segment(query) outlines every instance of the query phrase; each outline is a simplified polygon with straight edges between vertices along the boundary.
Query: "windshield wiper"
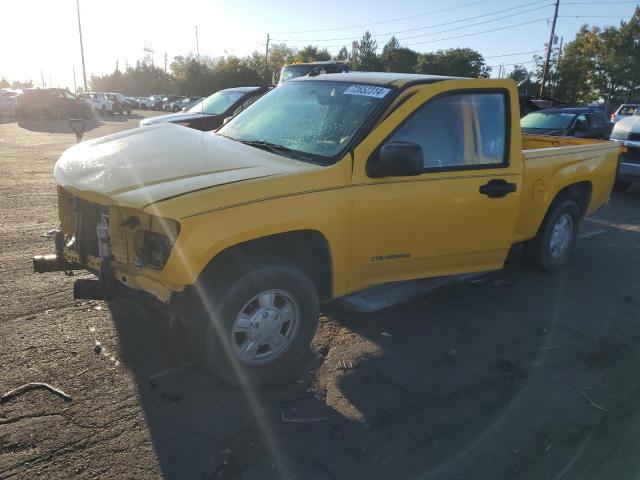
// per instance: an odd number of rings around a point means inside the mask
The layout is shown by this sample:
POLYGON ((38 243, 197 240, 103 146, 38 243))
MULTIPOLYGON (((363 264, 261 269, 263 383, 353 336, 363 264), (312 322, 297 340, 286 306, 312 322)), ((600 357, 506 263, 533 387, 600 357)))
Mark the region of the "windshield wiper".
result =
POLYGON ((269 142, 262 140, 237 140, 244 144, 269 151, 274 152, 291 152, 292 150, 285 146, 269 142))

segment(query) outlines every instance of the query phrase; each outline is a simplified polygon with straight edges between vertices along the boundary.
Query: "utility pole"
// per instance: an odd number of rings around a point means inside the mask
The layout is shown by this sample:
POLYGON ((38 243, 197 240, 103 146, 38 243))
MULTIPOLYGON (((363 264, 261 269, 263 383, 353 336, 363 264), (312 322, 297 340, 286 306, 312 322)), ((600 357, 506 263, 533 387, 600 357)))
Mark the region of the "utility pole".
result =
POLYGON ((76 0, 77 6, 77 11, 78 23, 79 33, 80 45, 82 65, 83 74, 83 78, 84 92, 88 91, 87 85, 86 74, 85 61, 84 57, 83 44, 81 26, 80 15, 79 4, 79 0, 76 0))
POLYGON ((41 84, 43 88, 47 86, 46 85, 44 78, 42 66, 41 67, 40 69, 41 73, 41 84))
POLYGON ((198 33, 198 27, 196 24, 195 28, 196 46, 197 51, 197 55, 198 63, 200 60, 199 46, 198 33))
POLYGON ((551 54, 553 46, 553 42, 555 37, 555 29, 559 6, 560 0, 556 0, 554 14, 550 34, 547 46, 546 59, 543 68, 543 72, 541 82, 540 93, 540 97, 544 96, 545 85, 549 71, 549 66, 551 54))
POLYGON ((165 51, 164 58, 164 71, 166 74, 167 70, 167 54, 165 51))
POLYGON ((267 34, 266 44, 265 57, 265 80, 267 76, 268 64, 268 56, 269 48, 270 36, 271 35, 267 34))
POLYGON ((77 92, 76 76, 75 73, 75 66, 72 66, 73 73, 74 89, 74 93, 77 92))

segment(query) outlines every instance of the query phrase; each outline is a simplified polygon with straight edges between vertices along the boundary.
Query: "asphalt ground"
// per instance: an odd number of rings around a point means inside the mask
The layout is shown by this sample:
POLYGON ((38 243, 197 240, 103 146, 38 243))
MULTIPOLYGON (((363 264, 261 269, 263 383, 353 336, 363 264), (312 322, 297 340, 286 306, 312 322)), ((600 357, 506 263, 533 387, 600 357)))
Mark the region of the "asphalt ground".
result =
MULTIPOLYGON (((41 234, 57 226, 56 190, 51 168, 63 150, 76 141, 65 122, 5 122, 0 124, 0 394, 28 382, 47 382, 73 397, 70 403, 45 390, 30 391, 0 404, 0 478, 339 479, 638 479, 640 468, 640 187, 613 196, 606 209, 584 222, 573 260, 565 269, 549 275, 532 271, 524 265, 517 247, 502 272, 440 290, 407 303, 372 314, 355 314, 327 305, 311 350, 298 376, 269 387, 244 392, 211 379, 189 354, 182 329, 171 321, 163 306, 144 294, 130 292, 111 302, 72 300, 72 281, 88 275, 32 274, 31 256, 53 251, 52 241, 41 234)), ((150 112, 137 111, 131 116, 95 119, 84 138, 93 138, 133 127, 150 112)))

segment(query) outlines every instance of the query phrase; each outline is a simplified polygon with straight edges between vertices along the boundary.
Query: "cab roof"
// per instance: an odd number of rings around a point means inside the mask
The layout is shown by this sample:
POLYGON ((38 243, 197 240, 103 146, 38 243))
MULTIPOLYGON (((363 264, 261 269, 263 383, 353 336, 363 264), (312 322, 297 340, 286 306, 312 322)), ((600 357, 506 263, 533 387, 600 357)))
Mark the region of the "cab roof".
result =
POLYGON ((345 73, 332 73, 313 76, 305 76, 292 79, 288 82, 307 81, 338 81, 348 83, 363 83, 381 86, 398 87, 402 87, 411 83, 432 83, 445 80, 462 79, 470 79, 463 77, 457 77, 433 75, 414 74, 387 72, 367 72, 354 71, 345 73))

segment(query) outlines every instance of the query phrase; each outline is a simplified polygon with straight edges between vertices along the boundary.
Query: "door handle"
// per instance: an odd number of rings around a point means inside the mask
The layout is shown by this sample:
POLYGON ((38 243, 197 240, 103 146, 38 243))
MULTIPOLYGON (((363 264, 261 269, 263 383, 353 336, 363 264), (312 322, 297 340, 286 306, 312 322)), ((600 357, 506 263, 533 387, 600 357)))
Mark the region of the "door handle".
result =
POLYGON ((511 193, 516 192, 518 186, 514 183, 510 183, 503 179, 493 179, 495 180, 490 180, 487 184, 483 185, 479 188, 479 193, 486 195, 490 198, 502 198, 511 193))

